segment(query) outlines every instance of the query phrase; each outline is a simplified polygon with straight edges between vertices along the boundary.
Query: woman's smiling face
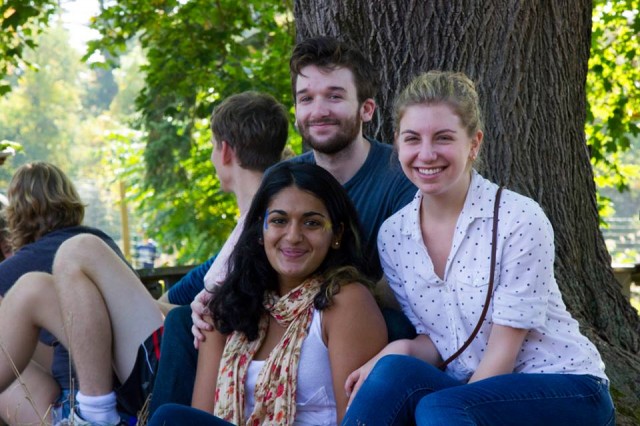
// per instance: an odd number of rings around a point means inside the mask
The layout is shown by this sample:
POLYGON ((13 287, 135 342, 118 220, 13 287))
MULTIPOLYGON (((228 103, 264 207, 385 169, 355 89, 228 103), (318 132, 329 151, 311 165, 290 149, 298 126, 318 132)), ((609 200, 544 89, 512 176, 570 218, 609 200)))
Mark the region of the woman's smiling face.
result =
POLYGON ((263 237, 263 243, 268 260, 277 273, 280 286, 280 293, 284 294, 299 285, 317 270, 324 260, 333 242, 338 241, 334 238, 333 227, 327 209, 322 200, 310 193, 291 185, 277 193, 270 201, 264 216, 263 237))
POLYGON ((396 144, 400 163, 405 174, 425 195, 441 195, 453 190, 466 190, 470 176, 469 172, 472 164, 472 159, 476 155, 482 140, 482 131, 470 136, 463 126, 459 117, 448 104, 420 104, 408 106, 401 117, 396 137, 396 144))

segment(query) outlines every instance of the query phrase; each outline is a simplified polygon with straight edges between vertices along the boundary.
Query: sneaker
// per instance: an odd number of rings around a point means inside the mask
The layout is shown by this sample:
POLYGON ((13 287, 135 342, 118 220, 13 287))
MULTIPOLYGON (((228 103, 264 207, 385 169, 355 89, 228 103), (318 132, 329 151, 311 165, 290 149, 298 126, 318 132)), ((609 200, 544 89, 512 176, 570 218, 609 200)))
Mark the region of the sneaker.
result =
POLYGON ((71 412, 70 416, 54 424, 54 426, 129 426, 129 422, 121 419, 118 423, 114 424, 110 423, 96 422, 93 423, 85 420, 78 414, 75 408, 71 412))

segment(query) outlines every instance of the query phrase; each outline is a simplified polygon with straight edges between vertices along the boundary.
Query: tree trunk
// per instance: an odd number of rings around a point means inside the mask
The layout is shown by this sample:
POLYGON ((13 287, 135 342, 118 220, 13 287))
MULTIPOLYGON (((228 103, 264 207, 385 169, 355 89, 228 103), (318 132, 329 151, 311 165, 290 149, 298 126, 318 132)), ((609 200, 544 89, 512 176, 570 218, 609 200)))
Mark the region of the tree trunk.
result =
POLYGON ((585 85, 590 49, 592 2, 588 0, 549 0, 545 1, 489 0, 478 2, 458 0, 295 0, 294 11, 298 40, 315 35, 332 35, 357 45, 379 69, 382 84, 377 100, 380 112, 368 132, 382 140, 392 141, 391 103, 396 92, 418 73, 432 69, 463 71, 476 82, 485 116, 484 176, 538 201, 549 217, 555 229, 557 259, 556 276, 568 308, 581 323, 583 332, 596 343, 606 363, 618 412, 618 424, 638 424, 640 420, 640 318, 621 293, 610 266, 611 261, 599 228, 594 183, 584 132, 586 113, 585 85))

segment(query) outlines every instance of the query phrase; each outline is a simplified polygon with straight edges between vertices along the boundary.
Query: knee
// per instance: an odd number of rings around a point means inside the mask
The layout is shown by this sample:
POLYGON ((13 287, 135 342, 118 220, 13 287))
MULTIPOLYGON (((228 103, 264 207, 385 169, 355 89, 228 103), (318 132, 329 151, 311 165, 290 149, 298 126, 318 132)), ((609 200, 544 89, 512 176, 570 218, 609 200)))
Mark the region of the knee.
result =
POLYGON ((36 306, 42 299, 49 300, 54 296, 52 284, 52 277, 50 274, 41 272, 29 272, 20 277, 12 287, 5 295, 5 299, 9 300, 8 304, 26 307, 36 306))
POLYGON ((416 359, 406 355, 386 355, 379 360, 375 365, 372 374, 388 377, 396 377, 404 371, 406 370, 408 365, 413 363, 416 359))
POLYGON ((187 334, 189 338, 191 335, 191 329, 192 323, 191 314, 191 310, 189 305, 186 305, 173 308, 167 315, 164 322, 165 332, 169 330, 172 333, 180 333, 185 334, 185 331, 189 332, 187 334))
POLYGON ((367 386, 368 389, 377 389, 377 392, 386 392, 389 388, 388 384, 391 379, 395 383, 405 383, 404 373, 406 372, 406 362, 410 361, 410 357, 402 355, 386 355, 377 361, 366 380, 363 386, 367 386))
POLYGON ((75 268, 80 269, 83 262, 93 262, 101 257, 101 250, 105 248, 105 243, 98 237, 94 235, 85 233, 77 235, 68 239, 61 244, 56 254, 53 265, 54 274, 62 268, 66 270, 70 268, 75 268))
POLYGON ((389 370, 393 371, 393 369, 400 365, 402 365, 406 362, 408 357, 404 355, 398 355, 392 354, 394 355, 385 355, 376 363, 375 368, 378 369, 382 369, 389 370))
POLYGON ((417 426, 426 426, 448 424, 452 424, 452 419, 456 419, 457 424, 467 424, 462 420, 467 418, 468 414, 463 403, 455 397, 450 397, 441 392, 435 392, 422 397, 415 408, 415 418, 417 426))
POLYGON ((171 404, 165 404, 160 407, 153 414, 148 423, 149 426, 158 425, 169 425, 174 424, 176 413, 180 411, 179 405, 171 404))

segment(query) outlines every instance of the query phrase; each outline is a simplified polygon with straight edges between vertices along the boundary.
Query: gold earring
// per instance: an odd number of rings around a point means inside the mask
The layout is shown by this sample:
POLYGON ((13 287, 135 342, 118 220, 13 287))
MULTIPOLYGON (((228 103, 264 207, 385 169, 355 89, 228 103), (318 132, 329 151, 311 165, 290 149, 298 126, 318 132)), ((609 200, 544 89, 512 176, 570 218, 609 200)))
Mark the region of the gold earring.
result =
POLYGON ((340 241, 337 240, 333 242, 333 247, 334 249, 338 249, 340 246, 340 241))

